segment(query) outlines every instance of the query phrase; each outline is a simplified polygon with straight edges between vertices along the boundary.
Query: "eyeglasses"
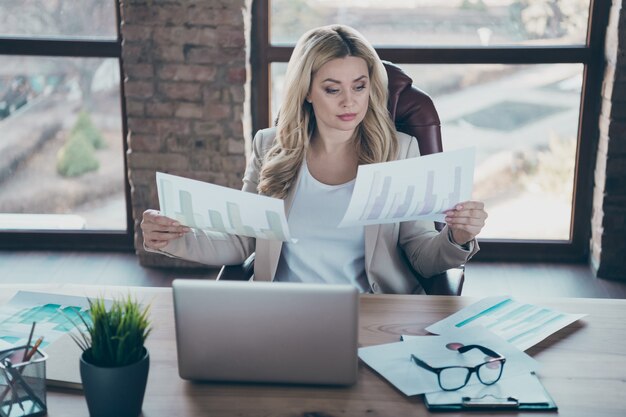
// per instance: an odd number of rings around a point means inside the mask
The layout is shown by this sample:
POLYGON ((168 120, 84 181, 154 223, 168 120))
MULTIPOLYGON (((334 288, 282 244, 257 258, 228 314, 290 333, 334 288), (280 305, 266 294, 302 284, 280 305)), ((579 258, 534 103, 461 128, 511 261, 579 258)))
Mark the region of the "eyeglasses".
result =
POLYGON ((496 383, 501 377, 506 358, 492 350, 479 345, 465 345, 456 350, 460 353, 464 353, 474 349, 478 349, 485 354, 489 356, 486 361, 476 366, 472 367, 461 366, 433 367, 412 354, 411 359, 420 367, 437 374, 439 386, 445 391, 455 391, 465 386, 468 382, 472 373, 476 373, 480 382, 485 385, 491 385, 496 383))

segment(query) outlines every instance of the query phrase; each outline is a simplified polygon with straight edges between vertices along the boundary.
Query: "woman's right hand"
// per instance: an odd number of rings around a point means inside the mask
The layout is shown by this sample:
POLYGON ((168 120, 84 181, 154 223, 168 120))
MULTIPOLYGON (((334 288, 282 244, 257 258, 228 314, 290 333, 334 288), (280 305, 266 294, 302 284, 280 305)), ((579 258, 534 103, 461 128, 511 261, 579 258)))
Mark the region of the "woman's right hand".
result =
POLYGON ((170 241, 181 237, 192 229, 182 225, 177 221, 162 215, 157 210, 149 209, 144 211, 142 221, 140 226, 143 232, 144 244, 147 248, 159 250, 165 247, 170 241))

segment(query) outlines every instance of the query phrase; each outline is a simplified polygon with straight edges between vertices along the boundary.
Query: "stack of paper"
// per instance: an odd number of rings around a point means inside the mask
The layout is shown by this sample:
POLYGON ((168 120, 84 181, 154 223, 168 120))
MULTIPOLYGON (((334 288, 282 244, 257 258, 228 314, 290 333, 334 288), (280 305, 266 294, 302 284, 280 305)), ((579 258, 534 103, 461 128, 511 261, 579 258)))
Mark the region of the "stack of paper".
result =
MULTIPOLYGON (((523 351, 534 345, 560 329, 585 316, 584 314, 565 314, 552 309, 516 301, 510 297, 502 296, 486 298, 426 328, 430 332, 440 336, 416 336, 402 335, 402 342, 359 348, 359 357, 407 396, 428 393, 427 399, 433 406, 447 404, 472 393, 494 398, 530 378, 532 383, 522 383, 527 390, 519 389, 517 394, 525 403, 524 407, 535 407, 537 398, 549 399, 541 403, 548 407, 557 408, 534 374, 539 367, 538 363, 523 351), (410 357, 414 355, 434 368, 455 365, 472 367, 486 361, 485 355, 473 349, 461 355, 457 350, 459 346, 471 344, 482 345, 505 357, 506 361, 500 381, 488 388, 479 381, 475 373, 471 377, 466 387, 452 393, 443 392, 438 382, 437 374, 416 365, 410 357)), ((519 409, 524 409, 516 398, 519 409)))
MULTIPOLYGON (((444 334, 454 330, 477 326, 482 326, 491 332, 501 337, 519 349, 526 350, 561 329, 585 316, 585 314, 568 314, 544 307, 517 301, 507 296, 494 296, 485 298, 426 328, 426 330, 434 334, 444 334)), ((404 340, 412 338, 412 336, 403 335, 404 340)))
MULTIPOLYGON (((539 366, 535 360, 497 336, 479 327, 474 327, 439 336, 420 336, 407 341, 360 348, 358 357, 384 377, 406 395, 410 396, 424 393, 441 391, 436 374, 418 366, 410 359, 412 354, 434 367, 453 366, 451 365, 472 366, 484 362, 484 356, 478 350, 460 354, 452 346, 476 344, 487 347, 506 357, 506 362, 502 376, 503 379, 537 370, 539 366)), ((468 384, 480 384, 474 373, 468 384)))

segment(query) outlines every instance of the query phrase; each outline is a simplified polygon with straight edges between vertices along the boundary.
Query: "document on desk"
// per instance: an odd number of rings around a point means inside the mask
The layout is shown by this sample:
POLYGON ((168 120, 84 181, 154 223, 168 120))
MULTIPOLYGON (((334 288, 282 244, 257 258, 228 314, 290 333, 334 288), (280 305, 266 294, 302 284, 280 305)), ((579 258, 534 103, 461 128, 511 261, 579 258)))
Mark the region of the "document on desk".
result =
MULTIPOLYGON (((27 344, 32 323, 36 322, 32 341, 43 335, 43 340, 39 347, 48 354, 46 369, 46 385, 51 386, 78 389, 82 388, 80 377, 79 362, 82 351, 71 338, 68 333, 86 330, 80 317, 90 323, 89 304, 87 297, 38 292, 18 291, 14 297, 6 304, 0 307, 0 350, 27 344), (75 324, 79 326, 77 330, 75 324)), ((105 305, 109 308, 111 304, 111 300, 105 300, 105 305)))
POLYGON ((352 196, 347 210, 338 227, 346 227, 401 222, 421 219, 426 220, 444 221, 444 212, 459 203, 471 199, 473 183, 475 148, 466 148, 459 150, 444 152, 396 161, 359 166, 352 196))
POLYGON ((288 227, 283 200, 246 192, 173 175, 157 172, 156 177, 158 196, 161 214, 177 220, 182 224, 191 228, 200 229, 213 233, 212 238, 218 238, 226 234, 252 237, 271 240, 292 241, 288 227))
MULTIPOLYGON (((526 354, 492 333, 480 327, 459 329, 449 334, 438 336, 418 336, 406 341, 360 348, 357 353, 362 360, 407 396, 441 391, 436 374, 418 366, 411 359, 412 354, 434 367, 438 367, 458 365, 463 366, 474 366, 485 361, 485 355, 475 348, 462 355, 455 350, 462 345, 478 344, 493 350, 506 357, 506 362, 501 379, 505 379, 538 370, 539 363, 526 354)), ((469 380, 468 385, 481 384, 474 373, 469 380)))
POLYGON ((13 346, 26 345, 32 324, 36 322, 33 340, 41 336, 44 338, 40 346, 44 350, 48 345, 75 328, 73 324, 68 317, 83 329, 79 316, 90 322, 88 298, 83 297, 24 291, 18 291, 14 297, 6 304, 0 307, 0 341, 13 346))
MULTIPOLYGON (((480 325, 509 342, 521 350, 525 350, 538 343, 557 331, 587 315, 585 314, 569 314, 560 312, 553 309, 518 301, 508 296, 497 296, 485 298, 426 328, 426 330, 434 334, 443 334, 455 329, 465 328, 480 325)), ((409 337, 403 335, 403 339, 408 339, 409 337)))

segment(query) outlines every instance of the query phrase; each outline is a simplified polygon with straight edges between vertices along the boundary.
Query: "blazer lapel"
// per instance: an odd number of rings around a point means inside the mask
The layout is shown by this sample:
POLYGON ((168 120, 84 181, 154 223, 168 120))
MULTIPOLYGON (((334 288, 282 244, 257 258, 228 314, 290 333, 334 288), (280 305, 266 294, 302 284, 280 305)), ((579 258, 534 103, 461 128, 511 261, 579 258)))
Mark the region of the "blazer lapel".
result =
POLYGON ((370 271, 370 267, 372 262, 380 227, 379 224, 365 226, 365 243, 364 247, 365 251, 365 269, 366 273, 370 271))

